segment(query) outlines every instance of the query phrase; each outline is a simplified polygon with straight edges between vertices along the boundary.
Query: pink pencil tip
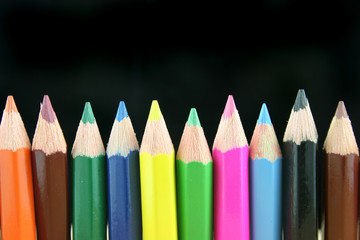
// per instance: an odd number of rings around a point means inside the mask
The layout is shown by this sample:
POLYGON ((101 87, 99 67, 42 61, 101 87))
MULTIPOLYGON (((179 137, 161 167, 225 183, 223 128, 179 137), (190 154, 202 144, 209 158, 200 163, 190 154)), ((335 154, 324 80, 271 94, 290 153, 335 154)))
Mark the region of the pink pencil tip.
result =
POLYGON ((223 113, 223 118, 227 118, 232 116, 233 112, 236 110, 236 106, 232 95, 229 95, 227 101, 224 112, 223 113))
POLYGON ((48 95, 45 95, 43 99, 41 110, 41 114, 44 119, 45 120, 51 123, 55 121, 56 117, 55 113, 53 109, 49 98, 48 95))

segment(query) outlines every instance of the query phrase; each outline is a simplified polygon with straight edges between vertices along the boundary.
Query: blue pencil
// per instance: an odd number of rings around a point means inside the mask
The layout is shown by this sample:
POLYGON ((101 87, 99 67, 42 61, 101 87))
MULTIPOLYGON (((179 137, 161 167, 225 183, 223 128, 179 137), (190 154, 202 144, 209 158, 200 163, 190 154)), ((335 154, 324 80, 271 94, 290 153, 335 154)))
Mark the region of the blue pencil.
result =
POLYGON ((265 239, 270 240, 278 240, 282 238, 281 229, 281 183, 282 161, 281 152, 271 120, 265 103, 263 104, 252 138, 250 145, 250 166, 251 218, 251 228, 252 240, 261 240, 265 239))
POLYGON ((142 240, 142 234, 141 206, 140 185, 139 156, 139 148, 132 124, 123 101, 121 101, 119 105, 116 117, 111 132, 107 148, 107 167, 108 189, 108 206, 109 228, 109 234, 110 240, 124 239, 133 240, 142 240))

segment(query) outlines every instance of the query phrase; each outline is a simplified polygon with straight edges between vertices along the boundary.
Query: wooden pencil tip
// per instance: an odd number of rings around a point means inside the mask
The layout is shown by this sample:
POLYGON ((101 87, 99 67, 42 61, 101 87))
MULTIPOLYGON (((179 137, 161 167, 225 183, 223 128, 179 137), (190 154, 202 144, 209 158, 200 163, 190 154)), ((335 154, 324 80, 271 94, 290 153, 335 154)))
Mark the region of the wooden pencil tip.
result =
POLYGON ((191 126, 196 126, 201 127, 200 121, 198 117, 198 115, 196 109, 197 108, 191 108, 191 110, 187 121, 187 125, 189 126, 193 125, 191 126))
POLYGON ((14 99, 12 95, 9 95, 7 98, 5 109, 5 111, 10 113, 11 112, 18 112, 18 110, 15 103, 14 99))
POLYGON ((89 102, 86 102, 85 105, 81 121, 84 123, 88 123, 93 124, 95 121, 95 119, 91 105, 89 102))
POLYGON ((304 89, 299 89, 295 102, 294 107, 293 106, 294 111, 298 111, 302 109, 306 109, 305 108, 308 104, 308 99, 307 101, 306 95, 304 89))
POLYGON ((125 118, 128 117, 128 113, 124 102, 122 100, 119 104, 116 117, 116 120, 119 122, 125 118))
POLYGON ((48 122, 52 123, 56 120, 56 116, 54 111, 50 100, 48 95, 44 95, 44 96, 41 108, 41 114, 44 120, 48 122))
POLYGON ((152 103, 150 111, 148 118, 148 121, 159 121, 161 119, 162 115, 159 105, 157 100, 153 100, 152 103))
POLYGON ((266 105, 267 104, 263 103, 258 119, 257 123, 258 125, 263 124, 273 125, 272 124, 271 119, 266 105))
POLYGON ((336 111, 335 115, 337 119, 338 118, 348 118, 348 115, 343 101, 339 101, 336 111))
POLYGON ((233 112, 236 110, 236 106, 232 95, 229 95, 227 101, 224 112, 223 113, 223 118, 227 118, 232 116, 233 112))

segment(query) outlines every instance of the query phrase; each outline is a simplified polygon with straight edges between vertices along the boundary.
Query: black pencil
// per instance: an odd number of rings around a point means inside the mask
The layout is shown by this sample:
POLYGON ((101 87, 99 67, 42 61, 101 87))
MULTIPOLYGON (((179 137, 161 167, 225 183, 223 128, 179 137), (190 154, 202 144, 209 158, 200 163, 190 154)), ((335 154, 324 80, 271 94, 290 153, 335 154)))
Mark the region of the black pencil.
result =
POLYGON ((317 239, 318 220, 317 201, 317 164, 316 157, 318 136, 313 118, 308 101, 303 90, 299 90, 295 103, 290 116, 284 136, 283 159, 283 227, 285 240, 312 240, 317 239))

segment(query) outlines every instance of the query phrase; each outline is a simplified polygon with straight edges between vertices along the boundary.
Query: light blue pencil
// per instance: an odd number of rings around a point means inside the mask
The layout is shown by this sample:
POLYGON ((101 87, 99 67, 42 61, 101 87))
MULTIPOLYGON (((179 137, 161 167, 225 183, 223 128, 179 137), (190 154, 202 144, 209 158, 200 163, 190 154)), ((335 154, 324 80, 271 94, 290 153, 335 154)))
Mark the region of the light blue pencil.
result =
POLYGON ((263 103, 259 116, 252 138, 250 145, 250 176, 251 220, 251 230, 252 240, 278 240, 282 238, 281 231, 281 184, 282 162, 281 152, 271 120, 265 103, 264 105, 263 103))

